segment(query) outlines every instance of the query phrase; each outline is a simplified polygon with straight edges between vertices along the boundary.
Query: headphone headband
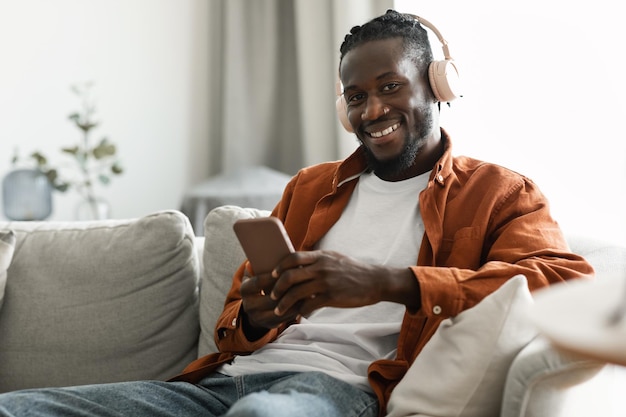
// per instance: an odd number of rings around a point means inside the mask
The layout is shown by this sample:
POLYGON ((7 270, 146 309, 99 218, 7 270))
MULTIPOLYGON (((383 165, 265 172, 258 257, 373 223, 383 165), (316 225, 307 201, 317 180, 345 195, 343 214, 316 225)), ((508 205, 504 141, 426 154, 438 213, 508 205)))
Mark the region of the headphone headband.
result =
POLYGON ((443 36, 435 26, 431 23, 425 19, 417 15, 407 14, 407 15, 412 17, 424 26, 428 28, 435 34, 442 45, 443 54, 446 60, 453 60, 449 52, 448 43, 443 36))

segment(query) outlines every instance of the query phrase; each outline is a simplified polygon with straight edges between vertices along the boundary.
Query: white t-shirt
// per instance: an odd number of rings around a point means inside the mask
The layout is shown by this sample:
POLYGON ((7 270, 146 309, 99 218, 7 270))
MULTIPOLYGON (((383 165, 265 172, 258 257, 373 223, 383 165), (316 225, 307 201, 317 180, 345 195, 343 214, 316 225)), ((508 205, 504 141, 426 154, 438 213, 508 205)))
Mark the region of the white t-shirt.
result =
MULTIPOLYGON (((246 356, 237 356, 231 364, 223 365, 218 371, 231 376, 252 373, 279 371, 321 371, 371 392, 367 379, 367 369, 371 362, 380 359, 393 359, 396 353, 398 336, 405 309, 404 305, 388 302, 381 302, 374 305, 356 308, 321 308, 287 329, 273 342, 246 356)), ((397 182, 386 182, 371 174, 362 174, 354 192, 340 219, 319 242, 318 249, 333 250, 365 262, 398 267, 415 265, 424 230, 418 204, 418 194, 426 187, 430 172, 417 177, 397 182)))

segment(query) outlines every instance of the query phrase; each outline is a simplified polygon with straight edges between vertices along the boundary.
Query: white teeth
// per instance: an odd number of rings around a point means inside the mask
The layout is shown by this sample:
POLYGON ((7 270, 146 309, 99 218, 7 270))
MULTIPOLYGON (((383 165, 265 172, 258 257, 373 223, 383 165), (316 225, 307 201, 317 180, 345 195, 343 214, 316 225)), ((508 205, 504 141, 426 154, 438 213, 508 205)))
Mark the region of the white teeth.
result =
POLYGON ((382 131, 376 132, 371 132, 370 135, 371 136, 375 138, 379 138, 381 137, 389 134, 396 130, 399 126, 399 123, 397 123, 382 131))

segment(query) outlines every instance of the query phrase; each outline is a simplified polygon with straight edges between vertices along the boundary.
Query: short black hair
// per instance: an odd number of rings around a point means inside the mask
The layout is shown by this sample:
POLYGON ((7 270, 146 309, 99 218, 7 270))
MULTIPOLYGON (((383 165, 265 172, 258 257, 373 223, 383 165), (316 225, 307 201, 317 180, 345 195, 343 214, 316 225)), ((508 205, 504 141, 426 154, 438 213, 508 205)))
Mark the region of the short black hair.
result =
POLYGON ((422 70, 426 71, 428 66, 433 60, 433 56, 427 32, 414 17, 408 14, 404 14, 390 9, 385 14, 371 20, 363 25, 353 27, 345 37, 343 42, 340 47, 340 64, 346 54, 354 48, 367 42, 392 38, 399 37, 403 38, 403 43, 406 53, 410 55, 417 66, 422 70))

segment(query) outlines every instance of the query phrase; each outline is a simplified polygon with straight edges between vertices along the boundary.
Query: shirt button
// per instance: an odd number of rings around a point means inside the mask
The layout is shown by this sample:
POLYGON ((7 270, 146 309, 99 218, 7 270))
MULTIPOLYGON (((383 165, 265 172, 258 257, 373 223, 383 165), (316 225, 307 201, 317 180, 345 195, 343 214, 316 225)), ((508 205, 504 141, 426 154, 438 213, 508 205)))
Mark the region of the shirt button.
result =
POLYGON ((237 323, 237 318, 233 318, 232 322, 231 323, 232 327, 236 327, 237 323))
POLYGON ((442 310, 442 308, 438 305, 437 305, 433 307, 433 312, 436 316, 437 315, 441 314, 442 310))

